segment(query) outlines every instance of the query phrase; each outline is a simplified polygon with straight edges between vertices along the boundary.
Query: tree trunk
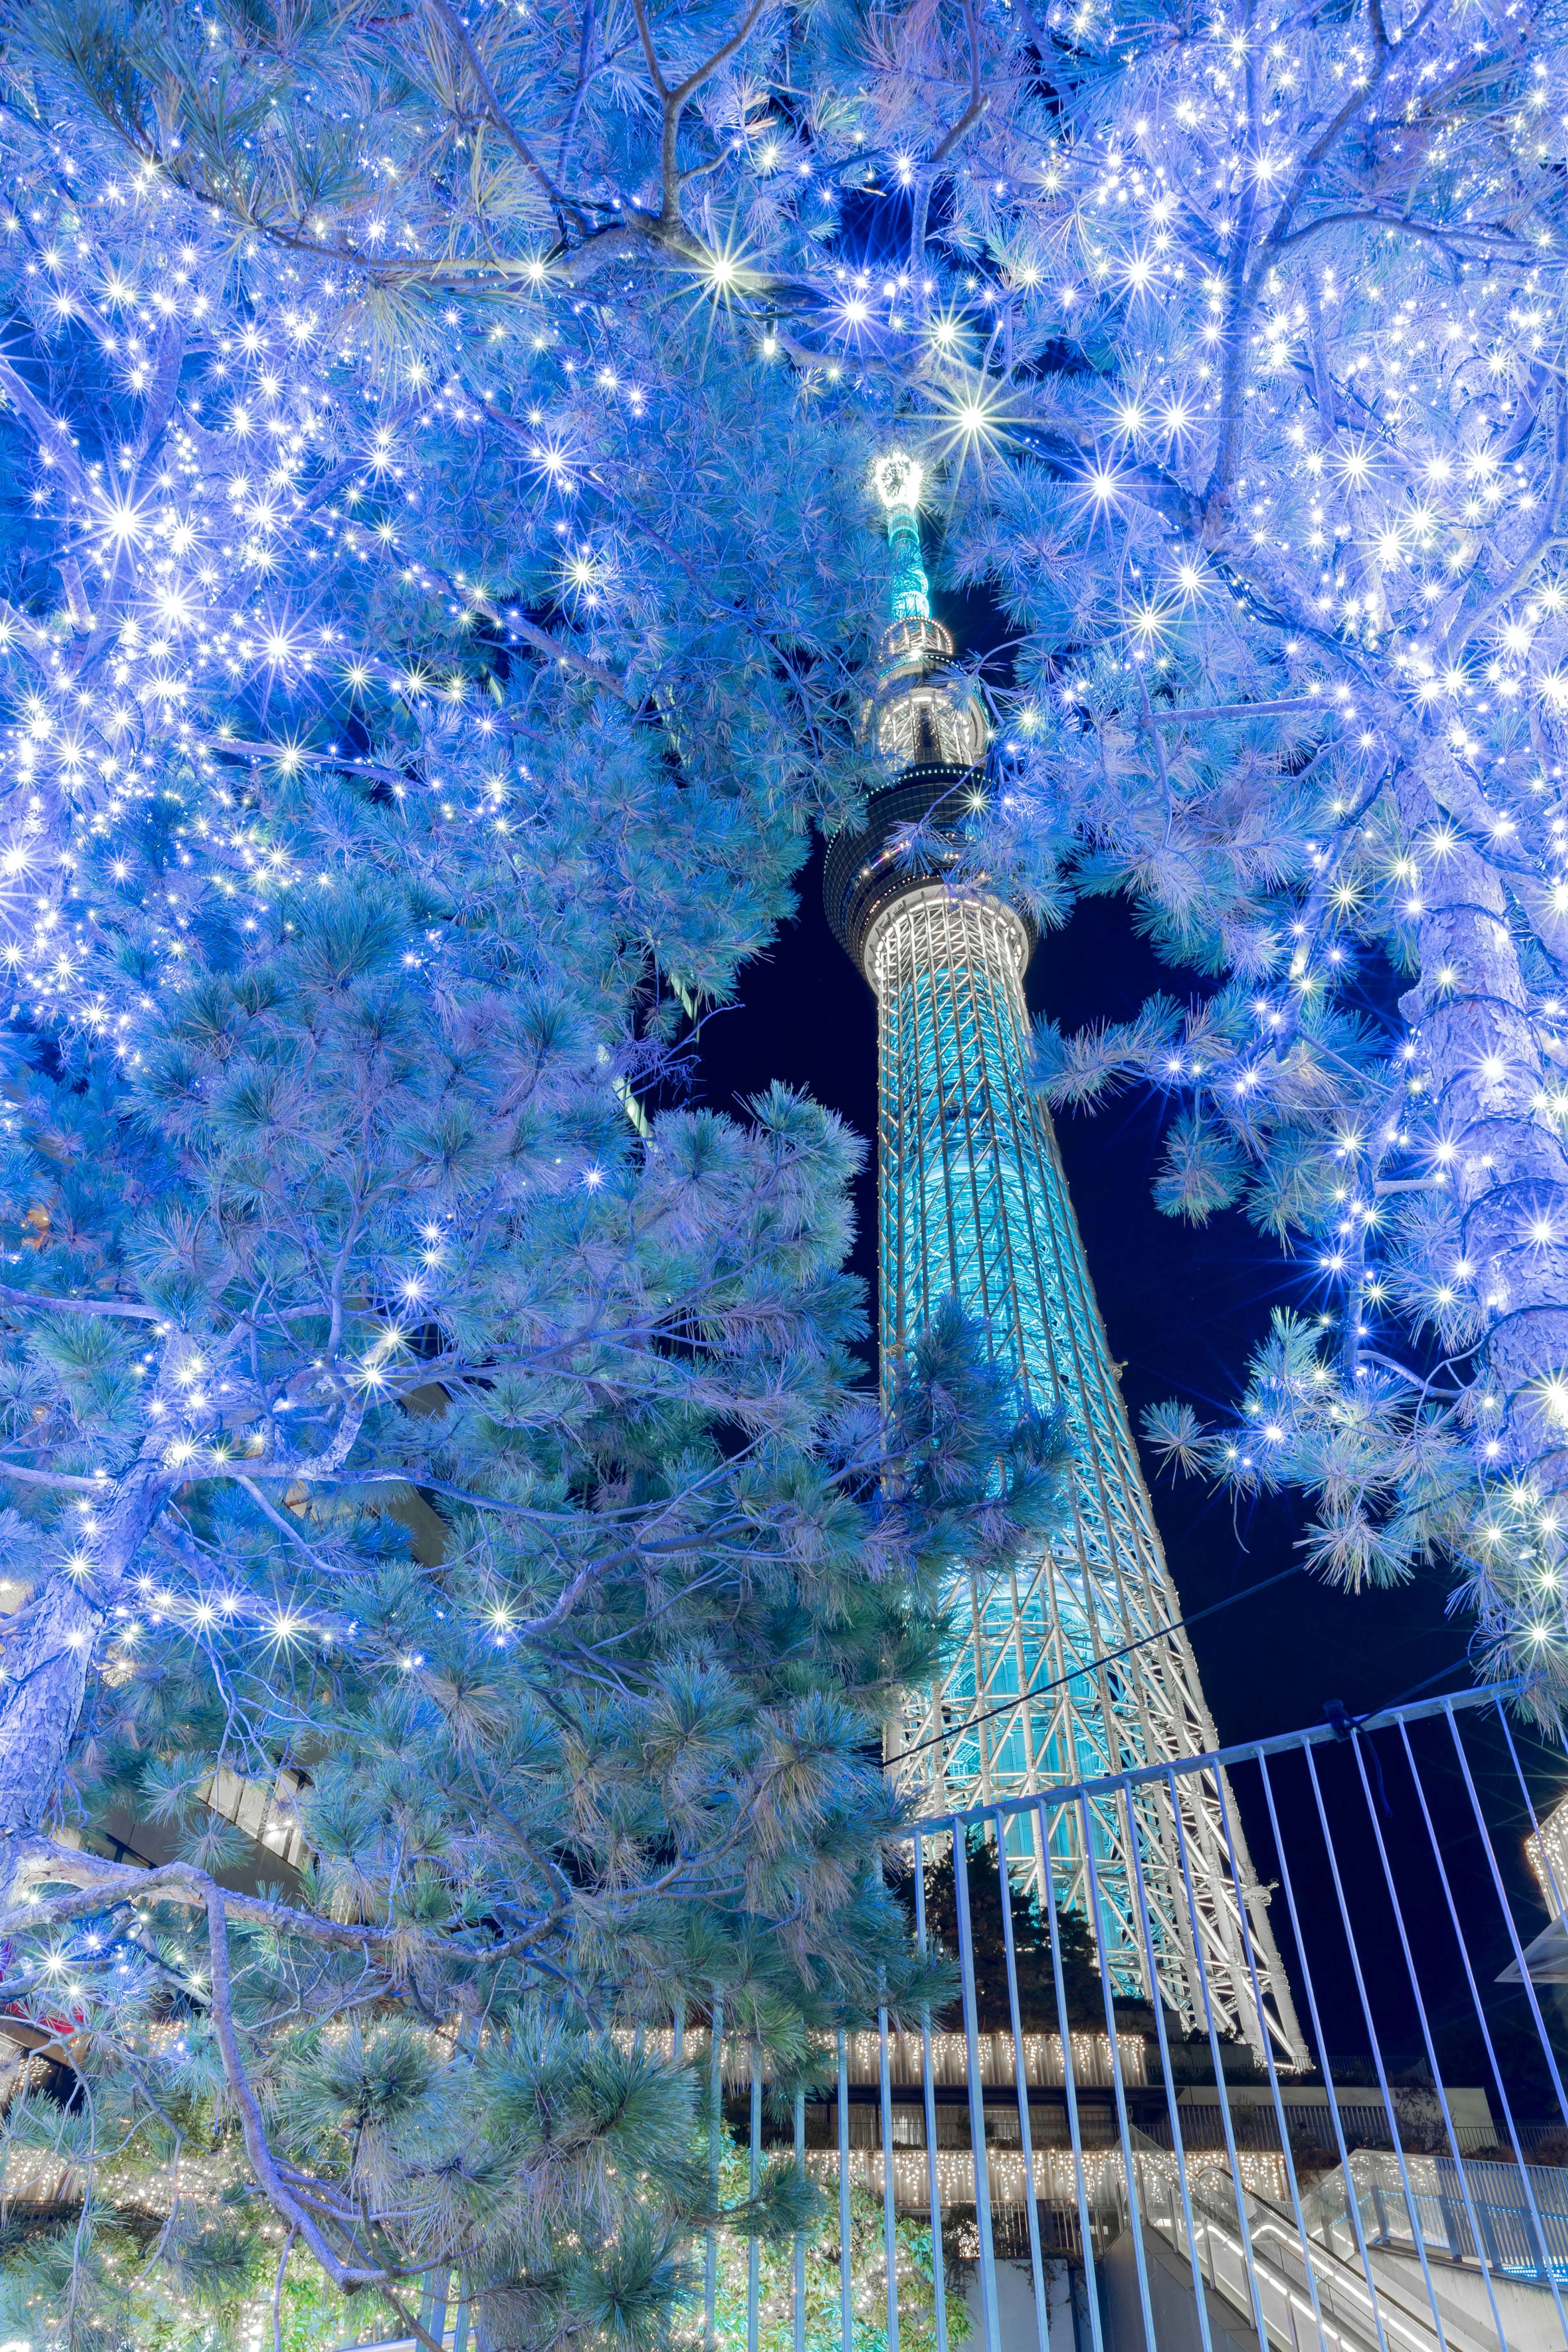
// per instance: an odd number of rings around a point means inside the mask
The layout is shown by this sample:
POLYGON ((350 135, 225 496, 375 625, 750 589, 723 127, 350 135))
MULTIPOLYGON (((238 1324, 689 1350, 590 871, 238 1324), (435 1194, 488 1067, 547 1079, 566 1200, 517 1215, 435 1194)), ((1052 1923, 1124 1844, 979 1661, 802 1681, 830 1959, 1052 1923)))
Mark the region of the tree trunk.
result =
POLYGON ((168 1493, 168 1480, 161 1464, 139 1461, 122 1480, 103 1519, 88 1573, 79 1579, 57 1567, 33 1599, 19 1639, 7 1646, 4 1683, 0 1683, 0 1847, 43 1827, 57 1793, 81 1713, 94 1648, 106 1611, 127 1587, 134 1559, 168 1493))
MULTIPOLYGON (((1437 1141, 1452 1149, 1445 1161, 1460 1213, 1462 1252, 1490 1327, 1475 1365, 1476 1402, 1493 1395, 1498 1406, 1476 1417, 1499 1442, 1498 1468, 1529 1473, 1546 1492, 1568 1487, 1568 1152, 1554 1124, 1539 1109, 1545 1076, 1528 1012, 1529 997, 1500 881, 1475 849, 1458 840, 1447 852, 1421 851, 1420 983, 1401 1001, 1420 1055, 1414 1067, 1430 1088, 1437 1141)), ((1442 815, 1426 784, 1409 774, 1398 791, 1402 817, 1415 842, 1442 815)))
POLYGON ((37 1832, 56 1792, 81 1710, 89 1660, 102 1611, 101 1598, 82 1590, 66 1571, 57 1569, 37 1598, 22 1642, 7 1652, 5 1682, 0 1688, 0 1839, 37 1832))

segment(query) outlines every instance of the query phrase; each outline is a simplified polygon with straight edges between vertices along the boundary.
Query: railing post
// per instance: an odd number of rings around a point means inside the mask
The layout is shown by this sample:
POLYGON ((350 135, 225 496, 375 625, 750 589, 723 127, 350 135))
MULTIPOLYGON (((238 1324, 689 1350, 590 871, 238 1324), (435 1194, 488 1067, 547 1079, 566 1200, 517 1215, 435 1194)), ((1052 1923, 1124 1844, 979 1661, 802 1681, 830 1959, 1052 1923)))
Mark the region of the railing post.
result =
MULTIPOLYGON (((1241 2170, 1201 1937, 1195 1931, 1194 1947, 1216 2089, 1232 2182, 1243 2263, 1260 2346, 1268 2343, 1267 2328, 1261 2306, 1241 2170)), ((1198 1916, 1186 1843, 1178 1840, 1184 1889, 1195 1928, 1198 1916)), ((1173 1811, 1179 1811, 1172 1767, 1166 1767, 1173 1811)), ((1211 2266, 1213 2262, 1212 2228, 1208 2230, 1211 2266)))
MULTIPOLYGON (((793 2327, 794 2352, 805 2352, 806 2337, 805 2233, 797 2229, 793 2244, 793 2327)), ((805 2095, 803 2090, 797 2090, 794 2101, 793 2129, 798 2186, 803 2190, 805 2179, 805 2095)))
POLYGON ((883 2171, 884 2254, 886 2283, 887 2352, 899 2352, 897 2294, 897 2252, 894 2158, 893 2143, 888 2013, 884 2000, 878 2008, 879 2057, 879 2089, 883 2171))
MULTIPOLYGON (((1393 1874, 1391 1859, 1373 1798, 1359 1734, 1352 1741, 1368 1819, 1374 1833, 1409 1981, 1416 2005, 1427 2059, 1442 2113, 1445 2129, 1456 2168, 1458 2186, 1467 2211, 1470 2210, 1471 2200, 1458 2141, 1415 1964, 1415 1959, 1393 1874)), ((1445 2239, 1452 2255, 1455 2241, 1450 2214, 1444 2194, 1440 2162, 1434 2157, 1434 2177, 1445 2239)), ((1492 2325, 1500 2344, 1507 2334, 1498 2309, 1490 2268, 1482 2273, 1492 2325)), ((1374 1752, 1381 1789, 1381 1764, 1374 1752)), ((1420 2218, 1413 2213, 1413 2222, 1419 2229, 1420 2218)))
MULTIPOLYGON (((751 2053, 748 2167, 748 2197, 755 2200, 759 2186, 762 2092, 762 2058, 759 2045, 754 2040, 751 2053)), ((761 2242, 754 2231, 747 2240, 747 2352, 758 2352, 759 2261, 761 2242)))
POLYGON ((968 2077, 968 2102, 975 2184, 985 2352, 1000 2352, 983 2089, 979 2063, 977 1992, 968 1895, 965 1823, 956 1813, 952 1819, 953 1854, 961 1981, 968 2077))
MULTIPOLYGON (((1091 1906, 1091 1920, 1098 1950, 1103 2006, 1111 2051, 1113 2083, 1126 2181, 1134 2257, 1147 2352, 1160 2352, 1154 2326, 1143 2228, 1138 2171, 1134 2154, 1117 2039, 1105 1923, 1094 1854, 1092 1823, 1087 1798, 1081 1795, 1079 1801, 1083 1833, 1091 1906)), ((1267 2341, 1260 2327, 1260 2341, 1267 2341)))
MULTIPOLYGON (((1042 1884, 1050 1928, 1053 1976, 1062 2057, 1064 2095, 1074 2161, 1076 2192, 1085 2282, 1084 2302, 1089 2322, 1093 2352, 1103 2352, 1091 2215, 1078 2109, 1053 1874, 1048 1865, 1042 1884)), ((1040 1819, 1041 1844, 1050 1863, 1050 1835, 1045 1797, 1038 1797, 1034 1808, 1040 1819)))
POLYGON ((1005 1821, 999 1811, 995 1816, 999 1892, 1014 2058, 1015 2087, 1019 2122, 1020 2145, 1031 2278, 1036 2309, 1038 2352, 1050 2352, 1047 2303, 1033 2172, 1029 2091, 1018 1979, 1005 1821))
POLYGON ((723 2084, 722 2075, 723 1998, 716 1985, 712 1999, 709 2105, 708 2189, 710 2219, 705 2247, 705 2340, 711 2352, 716 2345, 716 2314, 717 2252, 716 2216, 719 2210, 723 2084))
POLYGON ((848 2113, 848 2072, 846 2032, 841 2028, 837 2032, 838 2133, 840 2168, 841 2352, 853 2352, 853 2289, 852 2262, 852 2199, 848 2113))
MULTIPOLYGON (((1340 2158, 1340 2173, 1345 2194, 1348 2221, 1371 2299, 1373 2322, 1380 2352, 1388 2352, 1375 2282, 1372 2274, 1361 2214, 1359 2190, 1351 2169, 1349 2152, 1318 2005, 1314 1983, 1266 1755, 1260 1753, 1258 1760, 1292 1932, 1299 1955, 1313 2037, 1323 2076, 1335 2147, 1340 2158)), ((1332 2225, 1325 2218, 1325 2237, 1331 2252, 1334 2252, 1332 2225)))
POLYGON ((1440 2345, 1444 2333, 1426 2252, 1425 2235, 1416 2206, 1406 2156, 1379 2039, 1376 2032, 1359 1949, 1346 1901, 1337 1849, 1329 1824, 1312 1751, 1310 1746, 1306 1748, 1306 1763, 1336 1897, 1336 1905, 1350 1958, 1394 2148, 1417 2262, 1440 2345))
MULTIPOLYGON (((1173 2077, 1164 2005, 1159 1997, 1152 1927, 1133 1806, 1128 1801, 1129 1849, 1133 1863, 1139 1919, 1150 1980, 1156 1987, 1153 2008, 1171 2130, 1176 2177, 1170 2198, 1174 2231, 1176 2195, 1178 2189, 1203 2352, 1212 2352, 1211 2335, 1179 2118, 1179 2101, 1173 2077)), ((1174 1830, 1179 1851, 1183 1842, 1183 1830, 1178 1812, 1174 1830)), ((1196 1930, 1192 1939, 1196 1953, 1196 1930)))
MULTIPOLYGON (((1428 1842, 1442 1886, 1475 2013, 1502 2108, 1504 2120, 1520 2165, 1520 2177, 1531 2213, 1539 2220, 1528 2167, 1479 1988, 1450 1881, 1437 1839, 1423 1780, 1417 1768, 1406 1720, 1399 1723, 1401 1739, 1420 1803, 1428 1842)), ((1465 1775, 1472 1809, 1485 1843, 1495 1889, 1501 1904, 1519 1965, 1523 1968, 1522 1955, 1476 1797, 1452 1708, 1445 1706, 1448 1727, 1465 1775)), ((1554 2269, 1547 2276, 1559 2322, 1568 2341, 1568 2320, 1554 2269)), ((1542 2030, 1538 2007, 1534 2009, 1538 2030, 1542 2030)), ((1498 1709, 1506 1734, 1506 1719, 1498 1709)), ((1548 2046, 1547 2056, 1556 2067, 1548 2046)))
MULTIPOLYGON (((933 2284, 936 2352, 948 2352, 946 2324, 945 2264, 936 2139, 930 2004, 921 2004, 922 2067, 933 2267, 933 2284)), ((914 1841, 915 1918, 918 1947, 923 1958, 928 1954, 924 1875, 924 1841, 917 1832, 914 1841)))

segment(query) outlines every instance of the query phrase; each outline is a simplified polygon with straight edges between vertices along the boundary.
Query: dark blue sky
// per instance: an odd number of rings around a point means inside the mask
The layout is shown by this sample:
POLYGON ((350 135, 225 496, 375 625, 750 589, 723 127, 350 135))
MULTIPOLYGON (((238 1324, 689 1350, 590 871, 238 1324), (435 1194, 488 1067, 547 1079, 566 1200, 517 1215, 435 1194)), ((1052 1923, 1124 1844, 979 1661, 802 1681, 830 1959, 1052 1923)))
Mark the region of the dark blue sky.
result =
MULTIPOLYGON (((1265 1335, 1272 1304, 1318 1305, 1314 1279, 1231 1213, 1197 1232, 1155 1210, 1149 1187, 1157 1149, 1157 1113, 1129 1092, 1095 1115, 1064 1117, 1058 1130, 1085 1246, 1134 1425, 1144 1404, 1179 1394, 1210 1415, 1235 1402, 1249 1348, 1265 1335)), ((1448 1580, 1436 1570, 1393 1592, 1343 1595, 1303 1575, 1197 1624, 1192 1633, 1209 1703, 1224 1741, 1318 1721, 1325 1698, 1341 1698, 1357 1714, 1397 1696, 1452 1664, 1451 1687, 1465 1685, 1469 1617, 1448 1615, 1448 1580)), ((697 1099, 727 1111, 776 1077, 808 1089, 873 1143, 877 1108, 874 1002, 829 930, 821 905, 821 850, 801 877, 800 911, 770 954, 747 969, 741 1004, 706 1022, 695 1080, 697 1099)), ((1291 1507, 1277 1499, 1240 1508, 1191 1481, 1153 1481, 1156 1513, 1185 1610, 1198 1610, 1291 1564, 1300 1529, 1291 1507)), ((1124 1018, 1152 991, 1183 985, 1136 935, 1120 901, 1092 900, 1037 950, 1027 982, 1030 1004, 1071 1029, 1094 1017, 1124 1018)), ((874 1150, 858 1184, 855 1269, 873 1284, 875 1271, 874 1150)))

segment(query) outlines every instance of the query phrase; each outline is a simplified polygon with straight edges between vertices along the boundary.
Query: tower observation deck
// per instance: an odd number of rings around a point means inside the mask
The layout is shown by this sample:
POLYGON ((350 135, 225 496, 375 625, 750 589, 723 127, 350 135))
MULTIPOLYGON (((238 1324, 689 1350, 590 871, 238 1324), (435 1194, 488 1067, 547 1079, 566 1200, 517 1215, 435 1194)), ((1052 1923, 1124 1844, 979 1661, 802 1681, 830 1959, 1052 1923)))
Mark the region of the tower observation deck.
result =
MULTIPOLYGON (((1072 1454, 1068 1522, 999 1574, 969 1573, 952 1593, 956 1634, 936 1684, 913 1697, 888 1744, 889 1761, 928 1814, 1154 1766, 1135 1796, 1053 1811, 1049 1860, 1054 1897, 1089 1920, 1119 1993, 1152 1998, 1124 1805, 1139 1806, 1139 1850, 1160 1996, 1190 2027, 1213 2022, 1289 2065, 1301 2050, 1301 2034, 1235 1805, 1221 1771, 1161 1777, 1158 1766, 1218 1747, 1142 1475, 1048 1111, 1025 1079, 1030 1030, 1022 982, 1035 940, 1027 919, 966 865, 962 826, 986 796, 987 720, 977 694, 952 667, 953 639, 932 616, 919 541, 920 467, 895 455, 876 468, 893 554, 893 603, 866 724, 894 778, 870 800, 864 829, 830 842, 824 887, 829 921, 876 995, 879 1027, 879 1283, 883 1377, 948 1294, 982 1323, 1022 1402, 1064 1412, 1072 1454)), ((1008 1816, 1013 1876, 1038 1887, 1047 1862, 1038 1810, 1008 1816)))

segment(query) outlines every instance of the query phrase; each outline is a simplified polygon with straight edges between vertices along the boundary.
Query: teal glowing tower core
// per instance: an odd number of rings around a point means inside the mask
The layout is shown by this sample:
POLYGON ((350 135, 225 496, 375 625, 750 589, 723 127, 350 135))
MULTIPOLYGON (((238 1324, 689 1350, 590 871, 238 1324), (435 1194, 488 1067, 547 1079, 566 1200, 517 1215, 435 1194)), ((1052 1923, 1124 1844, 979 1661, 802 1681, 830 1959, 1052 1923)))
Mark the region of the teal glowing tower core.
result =
MULTIPOLYGON (((876 467, 893 558, 893 618, 884 635, 865 729, 894 776, 869 802, 865 829, 831 842, 825 871, 827 914, 873 992, 879 1007, 879 1282, 883 1375, 948 1294, 983 1324, 1021 1400, 1064 1412, 1073 1451, 1071 1524, 999 1576, 967 1575, 953 1596, 957 1633, 936 1683, 912 1701, 889 1744, 889 1767, 915 1783, 923 1812, 985 1803, 1207 1752, 1218 1745, 1155 1524, 1047 1109, 1026 1080, 1030 1025, 1022 984, 1034 940, 1026 919, 972 869, 962 836, 967 817, 986 802, 987 719, 977 693, 952 667, 953 640, 932 616, 919 538, 920 467, 900 454, 876 467)), ((1215 2023, 1293 2063, 1301 2041, 1238 1814, 1221 1774, 1145 1782, 1137 1797, 1159 1994, 1188 2024, 1215 2023)), ((1151 1996, 1123 1796, 1110 1797, 1073 1821, 1061 1808, 1049 1864, 1055 1896, 1090 1919, 1119 1991, 1151 1996)), ((1013 1818, 1009 1839, 1019 1879, 1037 1884, 1047 1864, 1033 1811, 1013 1818)))

